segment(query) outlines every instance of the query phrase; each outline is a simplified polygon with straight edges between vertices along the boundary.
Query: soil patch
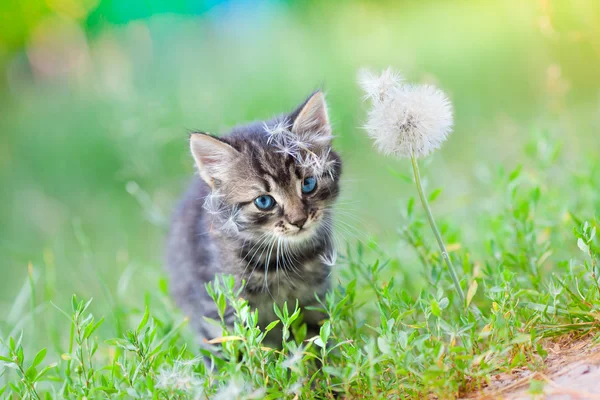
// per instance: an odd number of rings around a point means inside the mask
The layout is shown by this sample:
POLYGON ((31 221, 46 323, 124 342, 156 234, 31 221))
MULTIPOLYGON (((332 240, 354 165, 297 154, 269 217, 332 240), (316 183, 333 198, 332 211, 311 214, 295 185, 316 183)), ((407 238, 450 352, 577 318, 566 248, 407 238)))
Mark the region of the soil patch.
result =
POLYGON ((548 354, 541 371, 532 371, 526 368, 517 369, 510 372, 495 375, 491 380, 488 386, 479 392, 470 394, 464 399, 498 399, 515 400, 538 399, 564 400, 571 399, 600 399, 600 347, 598 343, 594 343, 592 335, 588 335, 584 338, 564 337, 560 339, 544 343, 544 347, 548 354))

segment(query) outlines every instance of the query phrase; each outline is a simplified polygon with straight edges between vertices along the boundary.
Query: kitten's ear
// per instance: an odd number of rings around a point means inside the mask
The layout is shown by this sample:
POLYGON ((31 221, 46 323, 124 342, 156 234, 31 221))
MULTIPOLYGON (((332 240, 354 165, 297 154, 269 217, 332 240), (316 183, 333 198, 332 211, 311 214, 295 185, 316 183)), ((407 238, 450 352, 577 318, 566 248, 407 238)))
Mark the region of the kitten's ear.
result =
POLYGON ((192 133, 190 137, 190 149, 195 161, 201 177, 211 188, 216 188, 226 178, 231 167, 235 160, 239 155, 238 151, 228 144, 208 134, 202 133, 192 133))
POLYGON ((317 91, 308 98, 306 102, 299 107, 296 111, 291 114, 291 118, 293 122, 292 132, 303 137, 319 147, 325 147, 330 145, 332 138, 331 133, 331 129, 324 95, 321 91, 317 91))

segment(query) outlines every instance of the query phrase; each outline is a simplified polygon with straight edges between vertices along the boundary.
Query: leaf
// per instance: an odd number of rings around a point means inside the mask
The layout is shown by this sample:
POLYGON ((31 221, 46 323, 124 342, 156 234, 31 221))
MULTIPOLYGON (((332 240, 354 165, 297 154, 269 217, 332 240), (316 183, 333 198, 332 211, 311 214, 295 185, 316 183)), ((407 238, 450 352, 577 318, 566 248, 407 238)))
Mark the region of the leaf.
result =
POLYGON ((470 304, 477 291, 478 287, 478 285, 477 280, 473 280, 468 290, 466 300, 466 306, 468 307, 470 304))
POLYGON ((17 349, 16 354, 18 360, 18 364, 22 365, 24 361, 24 353, 23 348, 20 344, 17 349))
POLYGON ((45 367, 39 372, 35 378, 35 381, 38 381, 42 379, 47 372, 53 369, 57 366, 57 363, 53 363, 45 367))
POLYGON ((77 299, 75 294, 74 293, 71 300, 72 310, 74 312, 78 310, 78 306, 77 299))
POLYGON ((124 339, 116 338, 118 339, 112 339, 106 340, 106 343, 110 345, 115 346, 131 351, 136 351, 136 347, 131 343, 128 341, 124 339))
POLYGON ((46 348, 44 348, 38 352, 34 358, 33 362, 32 363, 32 367, 36 367, 37 366, 45 359, 47 351, 46 352, 46 348))
POLYGON ((82 313, 86 311, 91 304, 93 300, 93 298, 90 298, 85 304, 80 312, 82 313))
POLYGON ((320 337, 316 337, 316 340, 315 338, 314 343, 318 346, 323 349, 324 347, 325 349, 325 345, 324 343, 320 337))
POLYGON ((577 242, 577 246, 578 246, 580 250, 586 254, 589 254, 589 246, 582 240, 584 239, 579 238, 577 242))
POLYGON ((220 292, 217 298, 217 305, 221 315, 224 315, 226 307, 226 299, 224 294, 220 292))
POLYGON ((515 180, 520 176, 522 169, 522 165, 519 165, 510 173, 509 178, 509 182, 513 182, 515 180))
POLYGON ((269 332, 270 331, 274 328, 279 324, 280 320, 277 320, 272 322, 265 328, 265 332, 269 332))
POLYGON ((381 336, 377 338, 377 341, 378 347, 381 352, 385 354, 389 354, 391 349, 388 341, 385 337, 381 336))
POLYGON ((320 330, 320 335, 321 341, 326 344, 330 336, 331 330, 331 324, 329 320, 325 321, 320 330))
POLYGON ((415 201, 414 197, 410 197, 407 204, 407 216, 410 217, 412 216, 414 209, 415 201))
POLYGON ((429 202, 434 202, 439 196, 442 192, 442 189, 440 188, 436 189, 429 195, 429 202))
POLYGON ((13 360, 9 358, 4 356, 0 356, 0 361, 3 361, 7 363, 13 363, 13 360))
POLYGON ((84 334, 84 339, 86 339, 90 337, 93 333, 95 331, 101 326, 104 321, 104 317, 101 318, 101 319, 94 324, 91 324, 87 326, 84 334))
POLYGON ((449 303, 449 301, 447 297, 445 297, 440 300, 439 305, 442 310, 448 307, 449 303))
POLYGON ((205 340, 206 343, 213 344, 228 342, 233 341, 245 341, 246 339, 242 337, 238 336, 225 336, 217 338, 216 338, 209 340, 205 340))
POLYGON ((430 303, 431 305, 431 310, 433 315, 437 317, 440 317, 441 315, 441 310, 439 304, 436 300, 432 299, 430 303))
POLYGON ((32 366, 28 368, 25 374, 26 378, 30 381, 33 381, 37 374, 37 369, 33 366, 32 366))
POLYGON ((146 306, 144 314, 142 319, 138 325, 136 329, 136 332, 139 334, 143 328, 144 328, 148 321, 150 315, 149 312, 149 308, 146 306))

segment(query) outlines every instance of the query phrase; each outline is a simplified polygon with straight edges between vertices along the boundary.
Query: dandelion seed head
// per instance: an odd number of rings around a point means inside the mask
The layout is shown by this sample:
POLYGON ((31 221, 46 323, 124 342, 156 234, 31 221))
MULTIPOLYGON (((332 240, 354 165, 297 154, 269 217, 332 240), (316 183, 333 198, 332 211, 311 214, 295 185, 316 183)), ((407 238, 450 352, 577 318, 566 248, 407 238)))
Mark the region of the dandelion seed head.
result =
MULTIPOLYGON (((424 157, 441 146, 451 132, 453 124, 453 112, 451 103, 443 92, 434 86, 428 85, 387 84, 393 80, 387 76, 379 87, 386 87, 385 94, 373 100, 371 109, 368 113, 367 122, 365 128, 368 134, 374 141, 375 146, 381 154, 410 158, 412 152, 417 157, 424 157)), ((366 87, 365 91, 369 98, 373 99, 372 91, 368 92, 366 87)), ((386 70, 382 76, 392 74, 386 70)))

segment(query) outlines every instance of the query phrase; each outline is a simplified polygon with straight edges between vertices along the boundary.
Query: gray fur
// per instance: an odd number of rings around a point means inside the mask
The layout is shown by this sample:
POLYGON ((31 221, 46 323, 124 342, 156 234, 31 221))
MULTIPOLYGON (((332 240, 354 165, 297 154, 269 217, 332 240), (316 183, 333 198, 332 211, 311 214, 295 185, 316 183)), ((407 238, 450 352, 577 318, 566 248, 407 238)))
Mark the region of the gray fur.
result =
MULTIPOLYGON (((167 259, 171 282, 171 292, 202 338, 211 339, 221 334, 205 322, 203 316, 218 319, 216 307, 206 292, 205 285, 219 274, 232 274, 238 285, 247 282, 241 294, 251 306, 259 310, 259 324, 263 328, 276 318, 273 312, 273 301, 281 306, 285 300, 292 305, 298 300, 302 307, 316 305, 315 293, 322 298, 329 287, 330 263, 326 262, 334 252, 332 234, 331 208, 338 194, 342 160, 330 149, 331 132, 322 93, 316 92, 294 112, 266 122, 258 122, 236 128, 220 138, 192 135, 192 152, 196 160, 200 176, 194 178, 174 214, 168 240, 167 259), (272 211, 262 212, 252 201, 263 193, 275 196, 278 204, 272 211), (314 193, 305 196, 299 189, 303 178, 317 176, 317 187, 314 193), (307 221, 300 228, 292 222, 303 218, 307 221)), ((327 316, 317 312, 304 310, 304 319, 311 333, 318 332, 318 323, 327 316)))

